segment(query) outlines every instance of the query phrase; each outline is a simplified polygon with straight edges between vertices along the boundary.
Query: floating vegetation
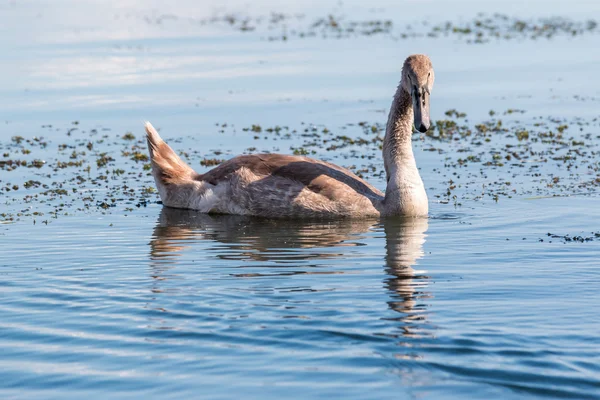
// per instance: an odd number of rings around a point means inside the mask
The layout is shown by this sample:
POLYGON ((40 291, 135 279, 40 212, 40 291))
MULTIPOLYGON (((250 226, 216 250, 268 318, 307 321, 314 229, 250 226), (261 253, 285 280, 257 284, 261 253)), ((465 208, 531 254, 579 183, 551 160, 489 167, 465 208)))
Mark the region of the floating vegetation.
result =
MULTIPOLYGON (((513 108, 505 110, 491 110, 486 119, 470 123, 465 112, 455 109, 447 110, 444 119, 433 121, 431 130, 424 134, 414 133, 413 144, 417 157, 426 158, 422 172, 431 201, 458 207, 468 202, 487 201, 499 202, 504 198, 538 196, 595 195, 600 187, 600 120, 562 119, 551 117, 527 117, 524 123, 514 118, 527 112, 513 108)), ((69 136, 68 129, 64 143, 49 143, 41 139, 20 137, 0 143, 2 157, 0 161, 0 194, 4 199, 4 206, 0 221, 14 222, 22 219, 50 215, 49 221, 67 214, 101 212, 117 212, 127 215, 139 208, 158 201, 144 140, 124 139, 128 134, 95 136, 97 132, 80 130, 78 134, 69 136), (23 149, 30 150, 24 157, 23 149)), ((247 147, 244 153, 276 152, 314 157, 345 166, 379 187, 385 187, 385 173, 381 156, 385 124, 359 121, 335 127, 303 122, 295 127, 254 123, 241 129, 247 147)), ((218 165, 234 154, 230 149, 222 148, 200 152, 191 144, 189 149, 178 147, 182 157, 201 172, 218 165)), ((239 137, 239 130, 232 123, 217 123, 214 130, 222 135, 239 137)))
POLYGON ((265 16, 252 16, 240 13, 231 13, 216 15, 210 18, 200 20, 188 17, 180 17, 173 15, 164 15, 153 17, 145 17, 146 22, 159 25, 184 21, 197 25, 221 25, 244 33, 255 32, 266 34, 263 38, 273 42, 316 37, 341 39, 363 36, 386 36, 396 40, 409 39, 417 37, 427 37, 431 38, 452 37, 470 43, 486 43, 492 40, 502 40, 525 39, 529 40, 548 39, 558 36, 575 36, 599 32, 597 21, 592 19, 582 20, 574 20, 558 16, 543 18, 526 19, 499 13, 490 14, 480 13, 469 19, 457 21, 447 21, 431 25, 429 21, 408 25, 398 25, 388 18, 349 19, 341 15, 331 14, 324 16, 310 18, 300 14, 288 14, 275 12, 265 16))
POLYGON ((392 34, 393 22, 390 20, 364 20, 360 21, 352 20, 347 20, 338 16, 330 15, 324 18, 320 18, 311 24, 310 28, 297 34, 299 37, 312 36, 330 37, 343 38, 353 36, 369 36, 381 34, 392 34))
POLYGON ((40 186, 41 184, 41 182, 32 180, 30 180, 26 182, 22 185, 26 188, 36 188, 40 186))
POLYGON ((200 161, 200 165, 207 167, 214 166, 221 164, 224 160, 215 158, 205 158, 200 161))
POLYGON ((149 204, 149 197, 155 197, 154 189, 141 187, 138 181, 142 176, 151 178, 148 169, 138 168, 138 162, 143 161, 146 154, 138 151, 140 147, 136 144, 132 146, 127 133, 117 138, 127 140, 130 147, 122 151, 127 157, 119 157, 112 147, 122 145, 123 142, 111 141, 108 135, 96 140, 91 139, 98 132, 91 129, 84 139, 73 138, 71 127, 65 132, 68 138, 67 142, 52 145, 40 138, 27 139, 17 135, 7 143, 0 141, 0 145, 4 150, 0 159, 0 169, 10 173, 0 177, 0 196, 3 196, 4 209, 0 217, 2 223, 12 223, 27 217, 36 222, 36 218, 46 214, 53 217, 42 222, 46 224, 62 215, 72 215, 78 212, 105 212, 109 210, 130 213, 134 205, 149 204), (27 159, 16 159, 11 157, 18 153, 32 156, 27 159), (85 148, 91 151, 95 147, 104 151, 90 154, 80 148, 85 148), (112 164, 120 167, 107 169, 112 164), (32 168, 31 173, 22 167, 32 168))
POLYGON ((96 161, 97 167, 100 168, 106 166, 109 162, 116 161, 112 157, 107 155, 107 153, 100 153, 96 161))
POLYGON ((149 158, 147 154, 143 153, 138 151, 131 154, 131 159, 137 162, 148 162, 149 160, 149 158))
MULTIPOLYGON (((547 237, 554 239, 560 239, 560 241, 564 243, 575 242, 582 243, 589 242, 600 239, 600 232, 592 232, 590 236, 574 235, 575 236, 565 235, 560 235, 549 233, 547 233, 547 237)), ((543 242, 545 239, 540 239, 539 241, 543 242)))
POLYGON ((45 161, 36 159, 29 162, 25 160, 15 160, 10 159, 6 160, 0 160, 0 169, 4 169, 7 171, 12 171, 18 167, 41 168, 45 163, 45 161))
POLYGON ((436 25, 428 35, 433 37, 454 35, 470 43, 486 43, 493 39, 507 40, 516 39, 530 39, 534 40, 542 38, 549 39, 557 35, 572 36, 598 32, 598 23, 594 20, 577 21, 562 17, 555 17, 531 19, 523 19, 503 14, 497 14, 488 15, 481 13, 473 19, 458 23, 449 21, 443 24, 436 25))

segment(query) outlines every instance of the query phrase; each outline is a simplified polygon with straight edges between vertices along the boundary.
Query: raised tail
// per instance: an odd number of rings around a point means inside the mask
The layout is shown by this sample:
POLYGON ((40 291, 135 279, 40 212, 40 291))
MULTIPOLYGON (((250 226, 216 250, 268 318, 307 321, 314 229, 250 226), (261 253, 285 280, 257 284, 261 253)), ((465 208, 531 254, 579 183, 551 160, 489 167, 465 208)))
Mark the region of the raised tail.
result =
POLYGON ((198 174, 177 155, 162 139, 150 122, 145 122, 145 129, 152 166, 152 171, 157 187, 162 199, 166 192, 169 185, 180 185, 193 182, 198 174))

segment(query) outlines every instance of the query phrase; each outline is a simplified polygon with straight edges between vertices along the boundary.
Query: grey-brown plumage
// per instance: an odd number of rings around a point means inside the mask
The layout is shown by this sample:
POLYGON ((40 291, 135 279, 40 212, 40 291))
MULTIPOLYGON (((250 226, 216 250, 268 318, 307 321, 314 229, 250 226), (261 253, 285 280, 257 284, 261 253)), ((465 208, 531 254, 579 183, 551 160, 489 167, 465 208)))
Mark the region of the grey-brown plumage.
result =
POLYGON ((430 60, 425 55, 414 55, 407 58, 402 71, 402 78, 391 107, 384 140, 383 155, 387 179, 386 194, 380 191, 347 169, 322 161, 306 157, 276 154, 262 154, 238 156, 203 174, 198 174, 182 161, 160 137, 150 123, 145 123, 153 173, 161 199, 165 206, 198 210, 203 212, 278 217, 369 217, 398 215, 413 216, 425 216, 428 211, 427 197, 416 164, 412 150, 412 124, 422 131, 429 127, 429 106, 428 97, 433 84, 433 71, 430 60))

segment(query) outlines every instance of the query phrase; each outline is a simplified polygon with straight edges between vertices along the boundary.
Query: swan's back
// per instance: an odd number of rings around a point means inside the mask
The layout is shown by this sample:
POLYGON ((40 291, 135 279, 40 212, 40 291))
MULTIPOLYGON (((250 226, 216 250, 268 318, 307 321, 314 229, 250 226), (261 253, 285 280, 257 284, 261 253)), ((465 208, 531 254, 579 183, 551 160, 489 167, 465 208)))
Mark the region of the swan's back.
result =
POLYGON ((306 157, 275 154, 242 155, 226 162, 206 173, 198 176, 198 180, 213 185, 217 188, 226 188, 229 198, 233 199, 229 206, 235 206, 238 213, 270 217, 339 217, 346 216, 363 217, 380 215, 377 206, 383 199, 383 194, 350 171, 332 164, 306 157))
POLYGON ((225 162, 204 174, 198 176, 197 179, 216 185, 221 182, 229 179, 242 168, 246 169, 254 175, 266 177, 273 176, 300 183, 307 188, 314 192, 325 196, 334 201, 340 201, 340 196, 344 196, 346 191, 353 191, 368 197, 378 198, 383 195, 380 191, 347 169, 322 161, 302 156, 296 156, 277 154, 256 154, 239 156, 225 162))

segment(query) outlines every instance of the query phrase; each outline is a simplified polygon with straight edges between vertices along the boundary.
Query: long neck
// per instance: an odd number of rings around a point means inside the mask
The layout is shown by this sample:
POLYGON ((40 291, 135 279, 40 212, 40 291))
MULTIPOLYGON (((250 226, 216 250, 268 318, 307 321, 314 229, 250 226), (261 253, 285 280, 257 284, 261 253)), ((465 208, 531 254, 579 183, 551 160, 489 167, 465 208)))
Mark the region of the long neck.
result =
POLYGON ((413 108, 411 95, 404 89, 402 83, 400 83, 393 100, 388 119, 383 146, 383 156, 387 179, 387 185, 384 203, 384 214, 389 215, 426 215, 428 211, 427 199, 421 178, 419 174, 413 152, 412 145, 413 108))

